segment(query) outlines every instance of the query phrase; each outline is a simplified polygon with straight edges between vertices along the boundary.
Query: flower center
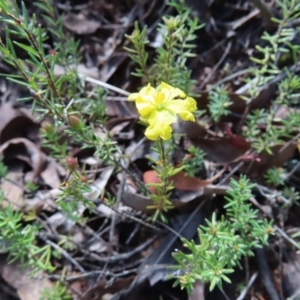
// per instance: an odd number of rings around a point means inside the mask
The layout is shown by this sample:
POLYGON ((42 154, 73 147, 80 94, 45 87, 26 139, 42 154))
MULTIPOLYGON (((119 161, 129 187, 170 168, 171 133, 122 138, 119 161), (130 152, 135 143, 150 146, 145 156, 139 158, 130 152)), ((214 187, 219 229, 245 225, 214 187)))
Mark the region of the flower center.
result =
POLYGON ((159 111, 161 111, 165 109, 165 105, 163 104, 159 104, 156 109, 159 111))

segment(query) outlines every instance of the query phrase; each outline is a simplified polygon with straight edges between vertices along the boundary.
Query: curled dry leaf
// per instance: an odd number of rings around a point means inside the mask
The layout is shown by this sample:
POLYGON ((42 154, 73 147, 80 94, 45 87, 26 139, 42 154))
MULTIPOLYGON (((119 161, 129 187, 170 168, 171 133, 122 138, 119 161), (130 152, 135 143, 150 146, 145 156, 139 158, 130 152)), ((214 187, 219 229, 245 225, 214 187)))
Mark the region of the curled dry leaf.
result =
POLYGON ((33 172, 30 179, 32 181, 38 177, 41 173, 44 167, 46 159, 45 153, 44 155, 35 144, 29 140, 24 138, 14 138, 4 143, 0 148, 0 155, 2 155, 4 159, 5 164, 9 166, 13 162, 17 159, 22 161, 28 164, 32 168, 33 172))
POLYGON ((147 208, 148 206, 153 205, 153 201, 148 197, 140 194, 124 191, 122 194, 122 199, 121 199, 123 204, 132 208, 137 211, 140 211, 144 213, 149 213, 149 211, 147 208))
POLYGON ((43 171, 42 171, 40 175, 46 185, 47 185, 53 189, 57 188, 59 187, 61 182, 60 177, 61 176, 66 176, 66 170, 57 163, 52 159, 48 159, 47 162, 47 163, 43 171))
POLYGON ((22 115, 13 118, 8 122, 5 125, 2 129, 0 137, 0 144, 2 144, 12 139, 17 138, 26 138, 30 140, 36 144, 39 144, 39 125, 34 122, 33 121, 30 117, 22 115))

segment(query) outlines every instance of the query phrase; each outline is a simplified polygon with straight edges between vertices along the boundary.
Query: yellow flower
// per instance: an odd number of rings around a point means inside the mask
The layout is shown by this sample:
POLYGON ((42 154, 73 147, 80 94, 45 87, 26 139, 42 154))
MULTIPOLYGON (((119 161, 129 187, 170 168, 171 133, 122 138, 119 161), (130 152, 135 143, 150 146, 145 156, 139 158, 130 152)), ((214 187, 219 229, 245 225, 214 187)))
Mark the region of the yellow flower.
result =
POLYGON ((171 124, 177 121, 177 116, 178 114, 183 121, 196 121, 193 114, 197 109, 196 101, 192 97, 187 97, 185 93, 179 89, 162 82, 156 89, 149 84, 145 87, 141 89, 139 93, 134 93, 129 95, 128 100, 132 100, 135 101, 137 109, 141 117, 141 119, 149 124, 146 130, 145 135, 151 140, 156 140, 160 137, 165 140, 167 140, 171 138, 172 129, 171 124))

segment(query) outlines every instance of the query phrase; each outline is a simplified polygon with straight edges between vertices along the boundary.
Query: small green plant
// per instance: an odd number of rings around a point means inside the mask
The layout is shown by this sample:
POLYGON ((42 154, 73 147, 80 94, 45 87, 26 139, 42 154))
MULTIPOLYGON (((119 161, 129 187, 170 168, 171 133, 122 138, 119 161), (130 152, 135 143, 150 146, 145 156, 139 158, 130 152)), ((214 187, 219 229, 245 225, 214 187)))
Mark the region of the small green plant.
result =
POLYGON ((65 286, 59 282, 56 282, 54 286, 50 288, 45 288, 42 293, 41 298, 38 300, 71 300, 73 299, 70 294, 69 295, 65 286))
POLYGON ((274 232, 270 222, 265 219, 262 220, 258 218, 258 211, 252 208, 248 198, 252 197, 251 190, 255 184, 250 184, 249 180, 242 176, 239 181, 231 180, 230 187, 225 198, 227 202, 225 206, 226 212, 226 219, 224 215, 218 221, 215 212, 213 215, 211 221, 207 220, 205 226, 200 226, 198 231, 199 243, 183 239, 183 243, 189 252, 177 251, 172 254, 179 266, 172 267, 177 270, 173 275, 176 280, 175 284, 187 289, 189 293, 193 290, 193 285, 197 279, 204 282, 210 282, 210 291, 216 286, 222 286, 222 281, 231 282, 227 275, 233 272, 233 268, 237 266, 241 267, 240 261, 243 256, 254 256, 253 249, 260 247, 263 244, 267 244, 268 236, 274 232))
POLYGON ((0 160, 0 179, 6 176, 7 172, 7 165, 6 167, 2 160, 0 160))
POLYGON ((179 88, 189 95, 192 95, 193 80, 191 80, 191 71, 187 68, 186 63, 188 58, 195 56, 192 51, 197 46, 192 43, 196 38, 195 32, 203 27, 203 24, 199 24, 198 18, 194 17, 191 12, 191 8, 186 7, 184 0, 176 1, 170 0, 167 5, 174 7, 176 11, 176 16, 163 16, 163 23, 159 25, 158 31, 162 39, 162 45, 156 48, 156 56, 153 64, 148 68, 148 53, 145 46, 149 43, 146 38, 147 29, 146 27, 141 31, 136 22, 134 32, 130 36, 126 34, 126 38, 133 44, 134 49, 127 47, 125 48, 130 54, 131 59, 138 65, 133 75, 143 78, 146 83, 149 83, 153 86, 158 86, 162 81, 179 88))
POLYGON ((265 176, 266 180, 267 183, 275 186, 284 185, 284 180, 285 180, 283 171, 281 168, 277 168, 273 167, 269 169, 268 169, 265 176))
POLYGON ((249 85, 248 96, 245 95, 241 97, 247 102, 247 106, 242 122, 246 117, 246 125, 244 129, 243 135, 251 141, 252 147, 259 152, 265 151, 272 155, 272 146, 282 143, 285 138, 291 138, 297 130, 297 122, 299 122, 300 114, 289 108, 295 101, 299 93, 300 79, 283 64, 284 68, 282 70, 282 58, 288 56, 293 63, 297 63, 300 56, 300 46, 293 40, 296 33, 294 29, 289 27, 288 23, 300 16, 299 10, 300 6, 298 0, 287 0, 283 1, 276 1, 282 10, 283 15, 282 19, 276 18, 272 20, 278 24, 278 30, 273 35, 265 31, 261 39, 266 42, 264 46, 256 46, 257 51, 261 58, 252 55, 251 59, 256 65, 251 68, 251 77, 246 80, 249 85), (278 126, 274 123, 277 110, 272 105, 269 110, 260 109, 250 114, 247 113, 252 102, 259 94, 262 88, 266 87, 280 73, 284 75, 277 85, 280 92, 276 100, 276 104, 285 107, 288 112, 284 118, 280 120, 284 126, 278 126))
POLYGON ((52 272, 55 270, 50 261, 51 253, 51 248, 47 245, 43 247, 37 246, 38 227, 33 224, 23 224, 23 214, 14 210, 14 208, 9 204, 3 207, 4 195, 3 191, 0 191, 0 204, 2 207, 0 211, 0 219, 1 251, 9 252, 9 261, 19 260, 24 267, 30 267, 34 272, 40 270, 52 272))
POLYGON ((184 169, 186 175, 193 177, 200 171, 203 166, 205 154, 202 150, 193 146, 192 146, 188 148, 188 150, 189 154, 185 157, 183 161, 184 169))
POLYGON ((26 188, 30 193, 34 192, 38 190, 39 186, 37 185, 33 182, 27 182, 26 184, 26 188))
POLYGON ((229 107, 232 103, 225 88, 221 86, 217 86, 212 89, 209 93, 209 100, 208 108, 211 115, 212 120, 217 123, 220 119, 221 116, 225 116, 229 114, 230 112, 229 107))

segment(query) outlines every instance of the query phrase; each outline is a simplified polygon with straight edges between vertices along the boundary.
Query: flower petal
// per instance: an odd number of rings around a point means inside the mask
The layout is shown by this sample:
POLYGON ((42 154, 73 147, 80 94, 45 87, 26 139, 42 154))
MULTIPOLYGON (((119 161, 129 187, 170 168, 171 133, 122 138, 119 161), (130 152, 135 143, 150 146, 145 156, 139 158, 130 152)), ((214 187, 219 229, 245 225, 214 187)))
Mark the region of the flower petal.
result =
POLYGON ((139 95, 139 93, 132 93, 128 96, 128 100, 131 101, 135 101, 139 95))
POLYGON ((157 91, 161 92, 165 94, 165 99, 166 101, 175 99, 176 98, 185 98, 186 96, 186 94, 181 90, 177 88, 175 88, 163 82, 157 87, 157 91))
POLYGON ((142 88, 139 93, 142 96, 150 96, 155 97, 157 93, 157 92, 155 88, 151 87, 151 86, 150 82, 147 86, 142 88))
POLYGON ((188 97, 184 100, 172 100, 167 103, 166 109, 177 114, 185 121, 195 121, 195 119, 193 113, 194 112, 197 110, 197 104, 196 102, 193 98, 189 97, 188 97))
POLYGON ((142 88, 139 92, 140 93, 133 93, 128 96, 128 100, 130 101, 134 101, 140 96, 149 96, 156 97, 157 92, 156 91, 153 87, 152 88, 150 82, 147 86, 142 88))
POLYGON ((149 125, 146 130, 145 135, 151 140, 156 140, 160 137, 166 140, 170 139, 171 137, 172 129, 170 125, 176 121, 176 116, 173 116, 166 111, 154 111, 151 115, 147 120, 149 124, 149 125))
POLYGON ((150 114, 156 109, 155 100, 152 96, 145 95, 141 95, 139 96, 138 96, 135 102, 136 102, 136 106, 139 113, 142 117, 145 117, 150 114))
POLYGON ((155 125, 148 126, 145 132, 146 137, 151 140, 156 140, 160 137, 165 140, 169 140, 171 138, 172 134, 172 129, 170 125, 163 124, 163 126, 159 126, 155 125))

